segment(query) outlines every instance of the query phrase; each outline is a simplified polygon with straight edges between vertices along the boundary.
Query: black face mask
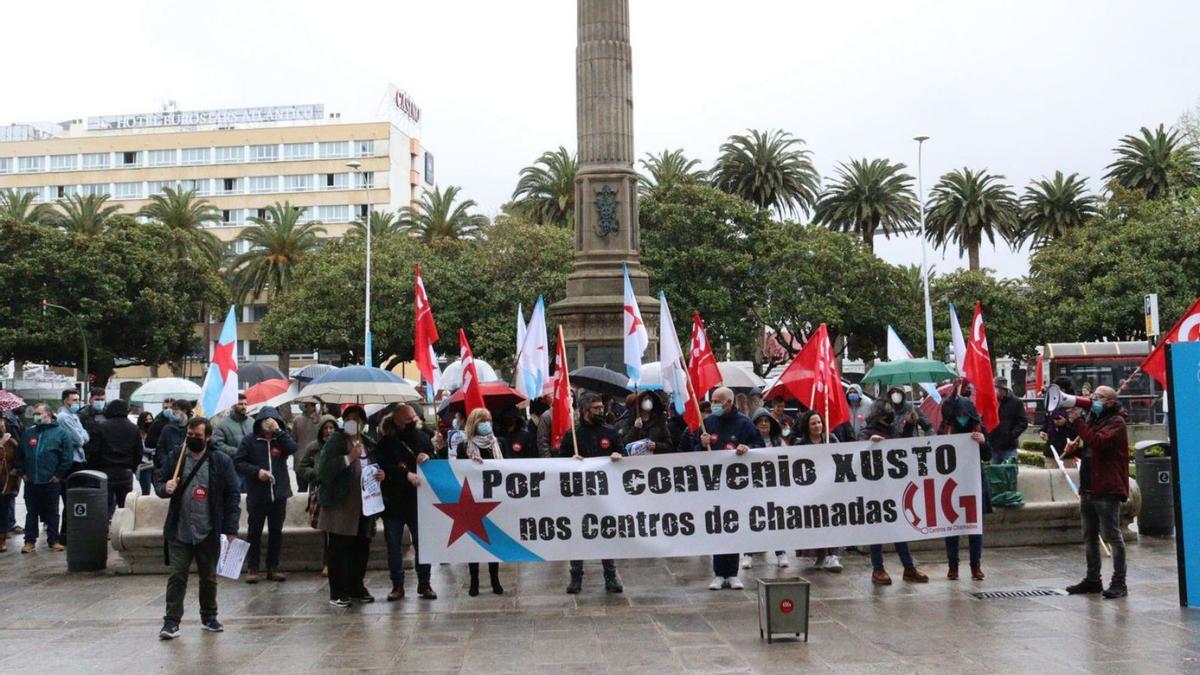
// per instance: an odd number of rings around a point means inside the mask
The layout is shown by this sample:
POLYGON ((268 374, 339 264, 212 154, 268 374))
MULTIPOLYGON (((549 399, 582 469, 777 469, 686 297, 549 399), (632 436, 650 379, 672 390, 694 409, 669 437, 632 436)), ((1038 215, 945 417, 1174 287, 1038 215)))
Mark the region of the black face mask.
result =
POLYGON ((188 449, 192 452, 197 453, 204 449, 206 447, 206 443, 204 439, 188 436, 185 441, 188 449))

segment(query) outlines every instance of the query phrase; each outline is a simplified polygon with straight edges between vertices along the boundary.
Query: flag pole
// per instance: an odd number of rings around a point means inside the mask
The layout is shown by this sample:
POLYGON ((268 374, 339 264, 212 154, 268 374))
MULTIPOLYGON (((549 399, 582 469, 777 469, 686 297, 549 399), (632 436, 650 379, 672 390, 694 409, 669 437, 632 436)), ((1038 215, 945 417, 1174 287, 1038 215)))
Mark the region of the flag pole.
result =
MULTIPOLYGON (((578 449, 578 445, 577 432, 575 423, 574 406, 569 404, 568 408, 570 412, 570 424, 573 446, 573 458, 577 459, 581 459, 578 449)), ((566 383, 566 387, 569 396, 571 389, 569 375, 569 368, 567 362, 560 365, 563 371, 562 376, 566 383)), ((565 341, 563 337, 562 326, 558 325, 558 340, 564 347, 564 358, 565 356, 565 341)))

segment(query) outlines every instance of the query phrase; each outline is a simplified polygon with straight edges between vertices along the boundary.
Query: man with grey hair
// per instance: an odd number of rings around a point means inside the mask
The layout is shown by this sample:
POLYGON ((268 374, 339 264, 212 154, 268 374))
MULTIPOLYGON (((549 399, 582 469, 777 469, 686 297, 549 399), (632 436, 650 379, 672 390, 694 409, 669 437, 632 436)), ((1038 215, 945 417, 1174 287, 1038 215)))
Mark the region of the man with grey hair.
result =
POLYGON ((42 402, 34 406, 33 423, 23 434, 16 457, 16 470, 25 484, 26 521, 24 534, 25 543, 21 553, 33 553, 39 531, 39 521, 45 525, 48 545, 55 552, 64 550, 60 535, 58 502, 62 491, 62 482, 69 472, 73 458, 80 446, 75 435, 59 424, 51 408, 42 402))

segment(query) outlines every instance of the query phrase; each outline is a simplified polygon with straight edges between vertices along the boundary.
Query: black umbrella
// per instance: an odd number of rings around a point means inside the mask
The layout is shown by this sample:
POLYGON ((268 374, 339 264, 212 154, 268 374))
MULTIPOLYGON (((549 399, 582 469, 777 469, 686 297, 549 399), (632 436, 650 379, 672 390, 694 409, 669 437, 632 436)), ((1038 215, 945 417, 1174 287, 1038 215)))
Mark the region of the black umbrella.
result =
POLYGON ((337 369, 337 367, 329 364, 311 364, 300 369, 293 377, 296 381, 303 383, 307 383, 326 373, 337 369))
POLYGON ((274 379, 287 379, 287 377, 277 369, 257 363, 250 363, 243 365, 239 365, 238 369, 239 387, 244 389, 267 380, 274 379))
POLYGON ((600 394, 605 394, 620 397, 628 396, 632 390, 626 386, 630 380, 627 376, 605 368, 592 366, 588 366, 577 369, 569 374, 571 386, 582 388, 600 394))

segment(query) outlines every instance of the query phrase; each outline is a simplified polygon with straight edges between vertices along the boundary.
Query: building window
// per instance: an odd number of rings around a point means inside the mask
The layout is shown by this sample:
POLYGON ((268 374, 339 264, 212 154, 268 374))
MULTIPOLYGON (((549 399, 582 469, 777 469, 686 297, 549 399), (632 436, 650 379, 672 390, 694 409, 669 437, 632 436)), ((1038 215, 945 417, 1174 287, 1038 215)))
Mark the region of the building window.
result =
POLYGON ((215 148, 217 163, 239 163, 243 161, 244 146, 225 146, 215 148))
POLYGON ((345 173, 330 173, 328 174, 323 174, 321 186, 322 190, 343 190, 348 189, 349 181, 349 174, 345 173))
POLYGON ((242 179, 238 178, 225 178, 223 179, 219 179, 220 190, 218 191, 222 194, 240 194, 242 191, 242 179))
POLYGON ((321 142, 319 145, 319 155, 321 159, 335 159, 348 157, 350 152, 350 141, 342 141, 340 142, 321 142))
POLYGON ((330 206, 320 206, 318 212, 319 220, 323 222, 332 223, 349 222, 350 207, 347 205, 332 205, 330 206))
POLYGON ((354 142, 354 151, 356 157, 368 157, 374 155, 374 140, 360 140, 354 142))
POLYGON ((127 151, 118 153, 120 160, 120 166, 127 168, 136 167, 140 165, 141 161, 141 152, 132 151, 134 152, 127 151))
POLYGON ((82 164, 84 170, 107 169, 110 165, 110 153, 85 153, 82 157, 83 159, 82 164))
POLYGON ((372 189, 375 187, 374 182, 374 172, 366 171, 367 172, 356 173, 355 175, 354 182, 355 188, 361 189, 368 188, 372 189))
POLYGON ((241 225, 244 221, 244 209, 226 209, 222 211, 222 224, 228 226, 241 225))
POLYGON ((368 204, 361 204, 353 206, 356 213, 355 217, 357 221, 362 222, 366 222, 368 215, 368 204))
POLYGON ((165 192, 165 188, 169 187, 174 188, 175 186, 175 181, 149 181, 147 184, 147 195, 152 196, 157 194, 161 194, 165 192))
POLYGON ((278 192, 278 176, 255 176, 249 178, 249 193, 256 194, 278 192))
POLYGON ((284 160, 310 160, 314 158, 313 143, 291 143, 289 144, 284 144, 284 160))
POLYGON ((182 155, 181 162, 184 165, 197 165, 209 163, 210 152, 209 148, 185 148, 181 150, 182 155))
POLYGON ((176 150, 172 149, 166 149, 162 150, 152 150, 148 151, 148 157, 147 162, 148 166, 173 166, 176 162, 176 150))
MULTIPOLYGON (((228 243, 228 248, 231 253, 235 255, 239 255, 248 252, 250 249, 250 242, 242 239, 238 239, 228 243)), ((217 321, 210 321, 210 323, 217 323, 217 321)))
POLYGON ((273 145, 256 145, 250 146, 250 153, 251 161, 257 162, 270 161, 277 161, 279 158, 279 145, 271 144, 273 145))
POLYGON ((268 305, 264 304, 254 304, 245 307, 245 321, 252 322, 258 322, 263 320, 266 316, 268 312, 268 305))
POLYGON ((140 199, 144 198, 142 191, 142 184, 139 180, 138 182, 123 182, 114 184, 114 197, 117 199, 140 199))
POLYGON ((68 171, 77 169, 77 155, 73 154, 65 154, 63 155, 52 155, 50 158, 50 171, 68 171))
POLYGON ((39 172, 43 170, 43 156, 27 156, 18 158, 18 172, 39 172))
POLYGON ((209 194, 209 179, 197 179, 193 180, 181 180, 177 182, 177 191, 181 192, 194 191, 195 196, 203 196, 209 194))
POLYGON ((78 187, 75 185, 60 185, 51 187, 52 199, 65 199, 78 193, 78 187))
POLYGON ((110 187, 106 182, 105 184, 86 184, 81 186, 81 193, 86 196, 89 195, 106 196, 111 194, 110 187))
POLYGON ((28 194, 32 195, 32 202, 37 203, 43 201, 43 188, 39 187, 19 187, 14 190, 19 193, 28 194))
POLYGON ((284 192, 298 192, 311 191, 313 188, 313 176, 310 174, 303 174, 301 175, 287 175, 283 177, 284 181, 284 192))
POLYGON ((11 173, 12 169, 12 158, 4 157, 6 158, 0 158, 0 174, 6 174, 11 173))

